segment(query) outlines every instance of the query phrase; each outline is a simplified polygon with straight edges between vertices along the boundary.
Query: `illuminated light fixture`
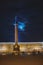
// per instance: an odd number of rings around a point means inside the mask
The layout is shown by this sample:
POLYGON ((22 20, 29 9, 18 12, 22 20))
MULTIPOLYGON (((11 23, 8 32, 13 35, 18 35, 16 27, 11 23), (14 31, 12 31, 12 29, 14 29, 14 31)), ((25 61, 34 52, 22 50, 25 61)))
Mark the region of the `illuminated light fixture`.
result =
POLYGON ((2 47, 0 47, 0 51, 6 51, 8 49, 4 46, 2 47))
POLYGON ((2 50, 7 50, 7 48, 5 47, 3 47, 2 50))
POLYGON ((39 47, 35 47, 34 49, 38 50, 42 48, 39 47))
POLYGON ((27 48, 25 47, 20 47, 20 51, 22 51, 26 52, 27 50, 27 48))
POLYGON ((25 23, 23 22, 18 22, 18 29, 22 31, 26 30, 25 29, 25 23))

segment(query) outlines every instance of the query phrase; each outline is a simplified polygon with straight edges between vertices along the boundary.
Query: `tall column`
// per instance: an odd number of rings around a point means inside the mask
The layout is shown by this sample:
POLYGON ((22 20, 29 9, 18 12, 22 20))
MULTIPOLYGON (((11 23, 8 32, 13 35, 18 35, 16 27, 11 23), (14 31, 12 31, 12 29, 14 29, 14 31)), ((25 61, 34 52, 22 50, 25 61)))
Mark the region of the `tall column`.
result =
POLYGON ((15 44, 18 44, 18 25, 19 24, 15 23, 15 44))
POLYGON ((15 44, 18 44, 18 27, 17 20, 17 16, 15 16, 15 44))

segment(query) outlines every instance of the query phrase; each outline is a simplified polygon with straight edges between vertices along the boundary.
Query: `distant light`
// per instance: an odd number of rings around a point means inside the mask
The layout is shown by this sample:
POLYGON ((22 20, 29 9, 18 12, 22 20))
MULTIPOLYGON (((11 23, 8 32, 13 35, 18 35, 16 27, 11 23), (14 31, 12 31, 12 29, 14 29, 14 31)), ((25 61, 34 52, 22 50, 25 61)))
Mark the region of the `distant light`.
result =
POLYGON ((25 51, 26 53, 27 49, 27 48, 24 47, 20 47, 20 51, 25 51))
POLYGON ((0 51, 6 51, 8 49, 4 46, 2 47, 0 47, 0 51))
POLYGON ((26 30, 25 29, 25 23, 23 22, 18 22, 18 29, 22 31, 26 30))
POLYGON ((3 50, 7 50, 7 48, 5 46, 1 49, 3 50))

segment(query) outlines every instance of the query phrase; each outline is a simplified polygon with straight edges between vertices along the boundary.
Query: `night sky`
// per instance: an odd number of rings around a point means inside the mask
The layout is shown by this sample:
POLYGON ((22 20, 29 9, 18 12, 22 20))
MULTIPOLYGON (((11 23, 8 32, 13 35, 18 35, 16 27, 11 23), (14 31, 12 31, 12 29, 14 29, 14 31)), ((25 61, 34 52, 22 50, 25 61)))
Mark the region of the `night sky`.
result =
POLYGON ((15 31, 14 23, 15 25, 15 16, 18 16, 18 41, 21 42, 43 42, 43 2, 40 0, 18 0, 10 1, 6 1, 2 0, 4 1, 0 1, 0 42, 14 42, 15 40, 14 35, 15 37, 14 33, 15 33, 14 29, 15 31), (20 29, 19 26, 20 25, 22 24, 22 22, 24 27, 22 28, 24 29, 20 29))

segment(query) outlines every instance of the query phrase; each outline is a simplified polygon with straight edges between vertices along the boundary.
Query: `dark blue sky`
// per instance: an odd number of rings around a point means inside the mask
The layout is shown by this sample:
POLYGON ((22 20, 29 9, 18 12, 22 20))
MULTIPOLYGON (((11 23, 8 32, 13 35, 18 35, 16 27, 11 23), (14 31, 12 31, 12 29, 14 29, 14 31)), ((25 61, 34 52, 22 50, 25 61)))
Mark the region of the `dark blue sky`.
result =
MULTIPOLYGON (((23 22, 26 22, 25 26, 26 24, 26 26, 24 31, 19 31, 18 35, 19 37, 19 41, 22 42, 38 42, 39 41, 40 42, 41 41, 42 43, 43 39, 43 2, 40 0, 29 0, 31 1, 27 0, 18 0, 14 1, 0 1, 0 42, 11 42, 15 41, 14 37, 14 33, 15 33, 13 24, 15 23, 15 17, 16 15, 23 18, 24 19, 26 20, 23 22)), ((20 20, 20 22, 21 22, 21 21, 20 20)))

